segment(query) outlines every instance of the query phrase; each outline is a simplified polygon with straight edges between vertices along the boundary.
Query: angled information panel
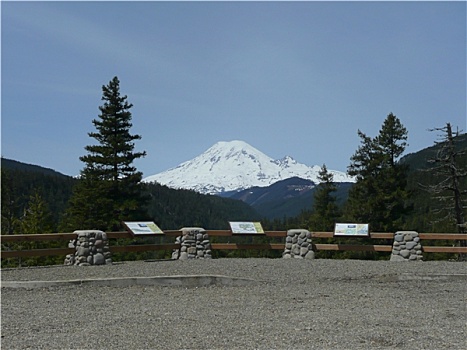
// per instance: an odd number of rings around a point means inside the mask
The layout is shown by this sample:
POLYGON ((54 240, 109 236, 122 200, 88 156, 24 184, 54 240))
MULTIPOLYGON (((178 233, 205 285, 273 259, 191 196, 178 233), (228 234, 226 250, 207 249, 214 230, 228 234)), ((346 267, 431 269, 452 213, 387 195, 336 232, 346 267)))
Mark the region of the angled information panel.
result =
POLYGON ((124 224, 130 232, 134 235, 155 234, 164 234, 162 230, 153 222, 143 221, 139 222, 123 222, 124 224))
POLYGON ((334 236, 349 236, 368 237, 369 235, 369 224, 349 223, 336 223, 335 225, 334 236))
POLYGON ((231 229, 232 233, 245 234, 264 234, 264 231, 262 227, 260 222, 229 222, 231 229))

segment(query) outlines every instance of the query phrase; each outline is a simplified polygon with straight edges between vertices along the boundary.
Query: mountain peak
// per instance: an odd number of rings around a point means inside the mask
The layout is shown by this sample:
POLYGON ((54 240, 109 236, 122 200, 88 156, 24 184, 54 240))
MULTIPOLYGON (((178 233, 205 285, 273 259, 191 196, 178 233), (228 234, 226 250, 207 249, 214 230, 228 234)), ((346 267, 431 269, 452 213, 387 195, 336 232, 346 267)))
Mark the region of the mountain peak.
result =
POLYGON ((244 156, 253 155, 251 156, 260 155, 265 156, 264 154, 244 141, 235 140, 231 141, 222 141, 218 142, 208 149, 204 154, 215 154, 219 156, 223 156, 227 158, 237 157, 238 158, 244 156))
MULTIPOLYGON (((169 187, 195 190, 202 193, 217 194, 228 191, 237 191, 256 186, 261 187, 268 186, 278 181, 296 176, 318 183, 318 175, 319 167, 309 167, 296 161, 292 157, 287 156, 279 160, 274 160, 244 141, 235 140, 231 141, 219 141, 203 153, 193 159, 161 173, 147 177, 142 181, 149 182, 155 181, 169 187)), ((331 171, 334 175, 334 181, 339 182, 349 182, 354 181, 344 173, 331 171)))
POLYGON ((287 155, 280 159, 274 161, 276 164, 284 168, 287 167, 297 164, 297 161, 293 158, 292 157, 287 155))

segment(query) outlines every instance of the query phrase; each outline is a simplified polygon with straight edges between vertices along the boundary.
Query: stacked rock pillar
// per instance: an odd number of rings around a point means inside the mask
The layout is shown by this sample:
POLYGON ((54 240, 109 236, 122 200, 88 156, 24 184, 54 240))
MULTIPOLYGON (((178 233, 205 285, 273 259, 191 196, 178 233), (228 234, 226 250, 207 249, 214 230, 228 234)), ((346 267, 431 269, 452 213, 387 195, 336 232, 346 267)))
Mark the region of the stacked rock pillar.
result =
POLYGON ((391 256, 390 261, 419 261, 423 259, 422 252, 422 247, 418 233, 414 231, 399 231, 395 233, 392 252, 391 256))
POLYGON ((286 258, 315 259, 315 254, 312 248, 312 237, 311 233, 307 230, 301 229, 292 229, 287 231, 285 247, 282 257, 286 258))
POLYGON ((175 243, 180 244, 180 249, 175 249, 172 254, 172 259, 178 259, 182 260, 193 259, 208 259, 212 258, 211 243, 210 245, 209 237, 205 230, 202 228, 193 227, 189 228, 183 228, 179 231, 181 231, 182 235, 177 237, 175 243))
POLYGON ((70 242, 69 247, 75 248, 75 253, 66 256, 64 264, 67 265, 75 265, 82 266, 99 265, 112 264, 111 254, 109 246, 109 242, 105 232, 97 230, 80 230, 73 232, 77 235, 76 239, 70 242))

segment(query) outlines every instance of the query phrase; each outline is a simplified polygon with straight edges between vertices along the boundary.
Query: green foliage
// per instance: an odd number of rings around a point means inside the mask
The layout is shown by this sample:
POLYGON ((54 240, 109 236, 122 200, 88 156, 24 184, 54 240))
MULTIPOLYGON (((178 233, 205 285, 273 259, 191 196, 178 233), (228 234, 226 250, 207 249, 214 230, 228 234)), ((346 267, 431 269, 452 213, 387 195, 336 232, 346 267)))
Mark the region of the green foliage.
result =
POLYGON ((53 171, 35 166, 24 165, 24 166, 17 165, 22 163, 10 161, 2 158, 1 181, 1 207, 2 213, 1 234, 16 234, 20 232, 20 221, 28 205, 31 196, 39 195, 51 214, 51 231, 57 231, 57 224, 61 217, 72 192, 73 186, 77 180, 53 171))
POLYGON ((405 204, 409 196, 407 189, 407 179, 408 167, 398 161, 406 147, 407 131, 398 118, 391 113, 387 117, 377 137, 372 138, 367 136, 359 130, 358 134, 361 139, 361 144, 351 159, 351 163, 348 169, 349 175, 356 177, 356 183, 349 192, 349 196, 346 208, 346 215, 350 220, 369 223, 372 231, 393 232, 403 226, 404 218, 411 209, 405 204))
POLYGON ((205 229, 229 229, 228 221, 254 221, 259 219, 259 215, 247 204, 237 200, 210 195, 205 195, 189 190, 175 190, 156 183, 144 184, 144 192, 149 198, 147 209, 148 217, 159 225, 163 229, 176 229, 184 227, 201 227, 205 229))
POLYGON ((137 171, 132 164, 134 160, 145 156, 146 152, 134 152, 134 141, 141 139, 141 136, 130 133, 132 115, 130 111, 132 104, 127 102, 127 96, 120 96, 120 83, 117 77, 114 77, 107 86, 102 86, 104 104, 99 107, 100 113, 99 118, 92 121, 97 131, 89 133, 90 137, 96 140, 97 144, 85 146, 85 150, 89 153, 79 158, 85 163, 78 185, 75 187, 62 228, 75 229, 79 227, 89 229, 114 230, 121 229, 121 221, 125 220, 140 219, 146 216, 143 209, 146 198, 142 196, 141 185, 142 173, 137 171))
POLYGON ((38 192, 34 193, 36 194, 30 196, 29 202, 27 207, 24 212, 21 222, 21 234, 35 234, 48 233, 52 232, 53 225, 50 212, 46 204, 43 200, 38 192))
POLYGON ((333 181, 333 177, 332 173, 329 173, 324 163, 318 177, 320 183, 314 193, 314 202, 308 227, 314 231, 332 231, 335 223, 340 215, 339 207, 336 203, 336 198, 333 194, 337 191, 337 187, 333 181))
POLYGON ((16 185, 11 176, 9 172, 2 167, 1 172, 1 234, 13 234, 17 229, 19 225, 19 221, 20 205, 18 202, 18 197, 17 192, 16 185))
MULTIPOLYGON (((16 220, 16 231, 13 233, 26 234, 39 234, 52 232, 53 226, 52 217, 47 205, 43 200, 38 192, 36 192, 32 195, 31 195, 21 218, 16 220)), ((2 267, 15 266, 34 266, 39 264, 44 265, 57 263, 55 257, 27 257, 29 258, 8 259, 4 262, 2 262, 2 267)), ((57 247, 57 242, 45 242, 22 241, 16 242, 2 243, 2 250, 28 250, 52 247, 57 247)))

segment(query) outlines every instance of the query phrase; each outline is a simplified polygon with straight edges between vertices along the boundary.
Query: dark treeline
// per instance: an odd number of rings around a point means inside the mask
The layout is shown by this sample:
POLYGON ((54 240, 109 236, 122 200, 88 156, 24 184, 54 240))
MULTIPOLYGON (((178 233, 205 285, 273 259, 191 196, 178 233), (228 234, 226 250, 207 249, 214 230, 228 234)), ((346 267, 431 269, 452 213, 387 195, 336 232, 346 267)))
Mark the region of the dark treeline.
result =
POLYGON ((2 213, 1 230, 1 234, 15 234, 22 233, 21 222, 24 218, 32 198, 37 197, 41 199, 44 203, 46 212, 50 215, 49 222, 49 226, 50 232, 56 232, 57 228, 71 195, 73 186, 75 185, 77 180, 71 177, 38 166, 30 165, 2 158, 1 161, 1 209, 2 213))
MULTIPOLYGON (((148 183, 143 186, 144 194, 149 197, 146 210, 147 214, 139 220, 150 220, 156 222, 161 228, 170 230, 194 226, 209 229, 229 229, 228 221, 260 220, 259 215, 248 205, 240 201, 211 195, 205 195, 189 190, 177 190, 155 183, 148 183)), ((68 176, 42 172, 40 167, 29 167, 25 164, 23 168, 10 167, 12 161, 2 158, 1 172, 2 196, 2 234, 28 234, 22 228, 21 223, 27 214, 31 199, 37 194, 43 202, 45 211, 50 214, 48 232, 58 232, 68 202, 72 194, 73 188, 78 180, 68 176)), ((80 229, 92 229, 92 227, 76 227, 65 232, 70 232, 80 229)))

